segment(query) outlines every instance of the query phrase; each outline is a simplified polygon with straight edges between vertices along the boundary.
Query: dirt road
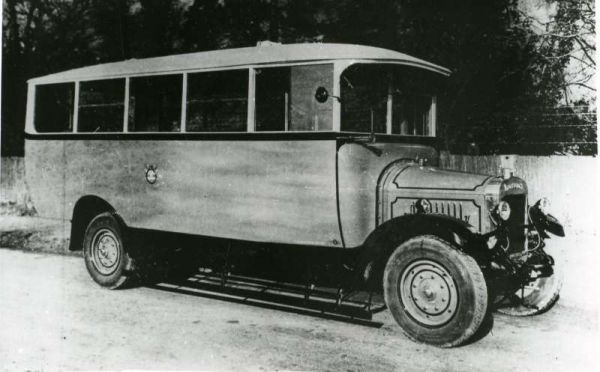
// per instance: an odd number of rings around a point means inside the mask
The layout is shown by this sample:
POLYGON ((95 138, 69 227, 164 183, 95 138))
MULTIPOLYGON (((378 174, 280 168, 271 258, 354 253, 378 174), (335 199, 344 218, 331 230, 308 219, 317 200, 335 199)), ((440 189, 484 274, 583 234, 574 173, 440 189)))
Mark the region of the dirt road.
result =
POLYGON ((597 336, 598 323, 595 313, 559 305, 549 313, 533 318, 512 318, 495 314, 493 328, 485 337, 469 345, 447 350, 413 343, 404 337, 386 312, 376 315, 382 327, 371 327, 317 317, 165 291, 146 287, 116 291, 105 290, 98 287, 89 279, 81 258, 0 249, 0 369, 7 370, 110 369, 265 370, 406 371, 587 371, 594 370, 599 348, 597 336))

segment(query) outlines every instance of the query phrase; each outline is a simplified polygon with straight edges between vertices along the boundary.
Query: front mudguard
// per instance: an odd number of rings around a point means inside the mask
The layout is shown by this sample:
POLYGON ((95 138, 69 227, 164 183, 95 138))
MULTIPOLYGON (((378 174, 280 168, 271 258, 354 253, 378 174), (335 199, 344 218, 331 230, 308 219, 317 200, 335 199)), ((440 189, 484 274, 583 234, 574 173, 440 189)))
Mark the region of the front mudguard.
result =
POLYGON ((413 237, 421 235, 434 235, 450 243, 455 245, 466 253, 473 256, 477 262, 488 260, 484 257, 480 259, 479 254, 487 255, 488 252, 477 249, 483 238, 472 230, 470 226, 464 222, 445 215, 431 214, 413 214, 397 217, 387 221, 379 226, 369 236, 361 247, 354 263, 355 280, 372 289, 377 289, 381 286, 384 267, 393 250, 403 242, 413 237))
POLYGON ((540 235, 543 239, 549 238, 548 232, 555 235, 560 237, 564 237, 565 233, 563 225, 555 217, 550 214, 544 212, 544 210, 541 205, 542 203, 542 199, 535 204, 528 208, 529 214, 529 222, 533 227, 540 235))
MULTIPOLYGON (((489 249, 490 255, 490 260, 487 266, 484 264, 484 273, 490 285, 498 292, 503 292, 510 293, 538 279, 551 277, 555 271, 555 259, 544 250, 546 243, 544 237, 548 235, 534 226, 528 226, 526 231, 527 235, 527 249, 521 252, 509 254, 503 250, 500 243, 489 249)), ((488 243, 491 236, 502 235, 501 231, 496 230, 495 232, 488 234, 488 243)), ((501 236, 498 240, 505 239, 501 236)))

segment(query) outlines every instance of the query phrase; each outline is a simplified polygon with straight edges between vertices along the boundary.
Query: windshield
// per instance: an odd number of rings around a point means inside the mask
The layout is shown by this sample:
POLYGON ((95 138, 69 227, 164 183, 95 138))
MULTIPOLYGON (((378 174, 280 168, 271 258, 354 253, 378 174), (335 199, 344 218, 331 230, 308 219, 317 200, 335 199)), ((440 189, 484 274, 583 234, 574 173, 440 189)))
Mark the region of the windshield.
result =
POLYGON ((436 93, 440 80, 435 74, 424 70, 405 66, 374 64, 357 64, 351 66, 344 71, 341 77, 341 99, 342 105, 341 120, 341 131, 386 133, 391 134, 423 136, 435 136, 436 106, 436 93))

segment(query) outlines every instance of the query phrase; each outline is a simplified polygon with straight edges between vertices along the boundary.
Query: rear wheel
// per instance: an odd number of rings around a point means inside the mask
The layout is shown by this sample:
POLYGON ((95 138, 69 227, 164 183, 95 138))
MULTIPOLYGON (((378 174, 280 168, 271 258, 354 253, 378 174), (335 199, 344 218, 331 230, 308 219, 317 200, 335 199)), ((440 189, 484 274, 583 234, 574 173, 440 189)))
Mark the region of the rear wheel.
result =
POLYGON ((384 271, 384 294, 386 303, 396 321, 408 337, 416 341, 444 347, 458 346, 468 340, 479 329, 486 315, 488 300, 487 288, 483 274, 474 259, 455 248, 449 243, 434 236, 420 236, 408 240, 397 247, 390 257, 384 271))
POLYGON ((86 267, 90 275, 95 282, 104 287, 112 289, 120 288, 131 283, 134 278, 134 262, 130 255, 126 249, 123 237, 123 228, 119 222, 112 213, 106 212, 95 217, 89 224, 85 232, 83 243, 83 250, 86 267))

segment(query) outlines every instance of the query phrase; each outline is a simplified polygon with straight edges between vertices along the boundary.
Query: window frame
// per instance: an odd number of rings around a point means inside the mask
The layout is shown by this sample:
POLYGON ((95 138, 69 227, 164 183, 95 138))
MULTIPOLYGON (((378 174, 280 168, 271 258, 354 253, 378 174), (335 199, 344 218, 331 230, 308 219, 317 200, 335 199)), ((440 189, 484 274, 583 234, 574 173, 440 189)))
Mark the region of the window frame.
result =
POLYGON ((417 94, 412 94, 411 97, 418 97, 418 96, 430 98, 429 110, 428 111, 429 120, 431 124, 428 129, 431 134, 409 134, 393 133, 393 94, 388 94, 387 101, 386 124, 386 134, 398 136, 425 137, 436 137, 437 117, 437 95, 417 94))
POLYGON ((253 99, 253 115, 251 125, 254 131, 260 133, 285 133, 289 132, 289 118, 290 114, 289 99, 289 91, 287 94, 286 100, 287 98, 284 116, 284 130, 257 130, 256 113, 257 108, 256 104, 257 100, 256 98, 257 92, 257 77, 261 74, 257 74, 257 70, 265 70, 274 69, 289 68, 291 73, 291 66, 280 66, 276 67, 268 66, 261 67, 252 69, 253 71, 253 87, 252 91, 253 99))
MULTIPOLYGON (((339 60, 332 59, 303 62, 287 62, 218 67, 162 71, 124 75, 116 74, 112 75, 108 74, 103 77, 67 79, 50 83, 41 83, 29 82, 28 87, 26 132, 43 135, 63 135, 78 134, 93 135, 116 134, 163 134, 167 132, 128 132, 128 111, 129 91, 129 78, 171 75, 182 75, 182 88, 181 127, 180 132, 168 132, 171 136, 180 133, 193 133, 199 135, 224 134, 263 133, 274 133, 278 134, 293 133, 298 134, 307 133, 340 133, 341 104, 335 97, 339 97, 340 91, 340 75, 347 67, 355 63, 367 63, 363 60, 339 60), (319 131, 255 131, 255 82, 257 69, 317 65, 329 64, 333 65, 333 90, 330 95, 333 102, 332 129, 319 131), (187 120, 188 75, 193 73, 208 72, 230 71, 231 70, 248 70, 248 88, 247 103, 248 101, 246 131, 224 132, 186 132, 187 120), (80 90, 80 83, 112 79, 125 79, 125 88, 123 120, 122 130, 118 132, 79 132, 79 115, 78 111, 80 90), (73 130, 69 132, 37 132, 33 124, 36 104, 35 99, 36 88, 44 84, 75 83, 75 92, 73 108, 73 130)), ((383 63, 377 61, 373 63, 383 63)))
POLYGON ((28 87, 27 100, 27 114, 30 119, 30 126, 36 133, 43 134, 61 134, 74 133, 76 127, 76 123, 74 114, 77 110, 78 98, 78 90, 79 88, 77 83, 72 81, 66 81, 62 82, 56 82, 36 85, 34 90, 28 87), (71 121, 71 130, 69 131, 50 132, 42 131, 38 131, 36 124, 36 112, 38 107, 37 96, 39 87, 55 85, 66 85, 69 84, 73 84, 72 111, 70 119, 71 121), (31 101, 34 104, 30 104, 31 101))
MULTIPOLYGON (((385 133, 374 133, 380 135, 388 135, 398 137, 437 138, 437 124, 438 120, 437 105, 437 94, 428 95, 431 99, 431 104, 429 112, 431 123, 430 134, 426 135, 412 134, 400 134, 392 133, 392 126, 393 120, 392 116, 393 112, 393 94, 388 93, 386 105, 386 129, 385 133)), ((414 67, 420 70, 427 71, 429 70, 407 64, 393 62, 371 61, 364 61, 352 61, 339 65, 340 70, 334 74, 337 79, 337 86, 338 90, 336 96, 341 97, 341 77, 346 70, 352 66, 360 64, 365 65, 382 65, 399 66, 407 68, 414 67)), ((339 111, 337 122, 338 126, 338 131, 342 133, 341 126, 341 105, 338 105, 339 111)), ((368 132, 355 132, 358 133, 370 133, 368 132)), ((430 71, 433 75, 437 73, 430 71)))
MULTIPOLYGON (((68 133, 92 135, 99 134, 119 134, 124 133, 147 134, 167 133, 172 134, 185 132, 185 126, 181 124, 185 122, 185 98, 187 95, 187 71, 183 72, 151 73, 122 76, 114 76, 97 79, 80 79, 72 81, 67 81, 75 83, 75 93, 73 119, 73 132, 60 132, 61 133, 68 133), (128 131, 129 117, 130 81, 133 78, 145 78, 167 76, 172 76, 175 75, 182 75, 182 85, 181 89, 182 97, 182 102, 180 112, 180 131, 176 132, 144 131, 128 131), (125 79, 124 89, 123 116, 123 121, 122 130, 118 132, 83 132, 79 131, 79 114, 78 109, 79 105, 80 83, 95 82, 105 80, 113 80, 115 79, 125 79)), ((34 91, 40 85, 35 84, 34 91)), ((34 111, 35 109, 35 101, 32 105, 34 111)), ((54 134, 59 132, 56 132, 47 134, 54 134)))
MULTIPOLYGON (((339 100, 335 97, 339 97, 340 92, 339 79, 340 73, 344 71, 347 65, 340 61, 332 60, 325 60, 308 63, 298 63, 272 64, 261 66, 252 66, 253 73, 252 102, 252 120, 249 124, 249 127, 252 127, 252 132, 263 133, 331 133, 340 132, 340 128, 341 106, 339 100), (329 101, 332 100, 331 117, 331 129, 323 130, 290 130, 291 111, 291 107, 287 108, 285 126, 284 130, 270 131, 263 130, 259 131, 256 130, 256 70, 265 69, 285 68, 287 67, 291 68, 301 66, 322 66, 325 65, 331 65, 331 89, 329 101)), ((291 104, 289 100, 287 105, 291 104)))
POLYGON ((126 104, 125 111, 126 117, 124 121, 124 126, 123 133, 148 134, 154 134, 158 133, 165 134, 185 133, 186 106, 187 90, 187 72, 179 72, 175 73, 148 74, 142 75, 132 75, 127 77, 126 84, 126 93, 125 100, 126 104), (181 85, 180 89, 181 95, 181 100, 179 122, 179 131, 129 131, 129 118, 130 88, 130 80, 138 78, 166 77, 167 76, 181 76, 181 85))
POLYGON ((236 134, 254 132, 254 119, 255 105, 254 107, 255 98, 254 94, 255 80, 251 80, 251 73, 248 72, 246 99, 246 120, 245 131, 187 131, 188 125, 187 118, 189 91, 189 74, 218 73, 232 71, 238 71, 251 70, 251 67, 233 67, 235 68, 221 69, 210 69, 195 71, 190 71, 186 72, 185 85, 186 92, 185 93, 185 101, 182 100, 184 107, 182 107, 183 112, 182 115, 185 115, 186 121, 181 123, 185 133, 204 134, 236 134), (252 118, 252 125, 249 123, 252 118))
POLYGON ((118 76, 114 77, 110 77, 98 79, 84 79, 76 80, 76 99, 77 105, 74 105, 74 129, 73 133, 84 134, 114 134, 127 133, 126 128, 127 128, 128 114, 127 116, 128 111, 129 87, 129 76, 118 76), (108 80, 117 80, 122 78, 124 81, 124 92, 123 113, 123 117, 121 131, 117 132, 111 131, 87 132, 79 131, 79 109, 80 93, 81 89, 80 84, 90 82, 96 82, 108 80))

